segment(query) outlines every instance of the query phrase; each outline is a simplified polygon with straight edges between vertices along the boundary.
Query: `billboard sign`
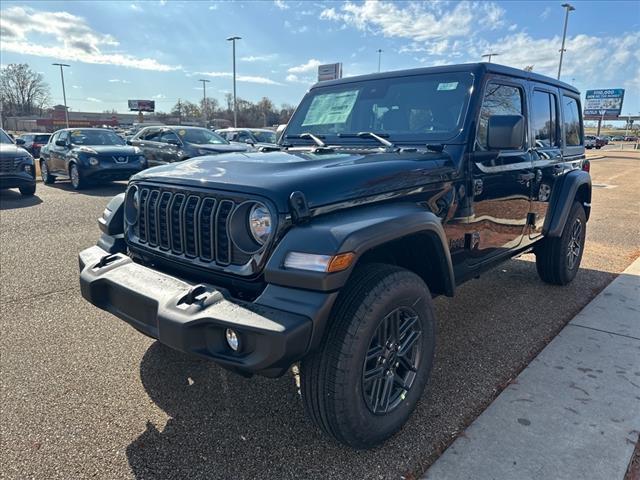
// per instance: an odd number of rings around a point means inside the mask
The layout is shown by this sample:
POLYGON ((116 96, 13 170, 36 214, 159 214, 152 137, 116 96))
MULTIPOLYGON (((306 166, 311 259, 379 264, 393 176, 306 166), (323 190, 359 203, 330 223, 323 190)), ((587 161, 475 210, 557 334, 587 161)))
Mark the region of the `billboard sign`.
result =
POLYGON ((334 63, 332 64, 318 65, 318 82, 338 79, 342 78, 342 63, 334 63))
POLYGON ((128 100, 128 107, 130 111, 149 112, 155 112, 155 101, 151 100, 128 100))
POLYGON ((609 118, 614 117, 618 117, 621 113, 625 89, 602 89, 600 90, 586 90, 586 100, 584 108, 584 115, 594 117, 604 117, 609 118))

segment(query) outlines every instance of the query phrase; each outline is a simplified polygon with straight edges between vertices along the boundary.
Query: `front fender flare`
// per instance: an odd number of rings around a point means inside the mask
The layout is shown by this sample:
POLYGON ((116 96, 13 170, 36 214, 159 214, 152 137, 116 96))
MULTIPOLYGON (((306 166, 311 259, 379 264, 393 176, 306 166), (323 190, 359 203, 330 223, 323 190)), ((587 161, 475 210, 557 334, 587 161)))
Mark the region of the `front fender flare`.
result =
POLYGON ((567 219, 579 189, 586 184, 588 192, 586 200, 587 218, 588 220, 592 187, 590 174, 582 170, 573 170, 565 175, 563 180, 559 187, 554 190, 550 199, 550 210, 552 214, 547 216, 544 223, 542 231, 543 235, 547 237, 557 237, 561 236, 567 219))
POLYGON ((451 259, 446 238, 440 218, 431 212, 413 203, 400 203, 402 204, 375 205, 339 211, 316 218, 304 224, 296 225, 285 234, 270 257, 264 272, 266 282, 275 284, 312 290, 329 291, 337 290, 344 286, 359 258, 370 249, 412 234, 424 232, 436 240, 440 272, 444 275, 445 294, 452 297, 455 287, 455 283, 451 259), (350 268, 341 272, 331 273, 284 269, 284 261, 287 253, 293 251, 329 255, 350 252, 355 253, 356 259, 350 268))

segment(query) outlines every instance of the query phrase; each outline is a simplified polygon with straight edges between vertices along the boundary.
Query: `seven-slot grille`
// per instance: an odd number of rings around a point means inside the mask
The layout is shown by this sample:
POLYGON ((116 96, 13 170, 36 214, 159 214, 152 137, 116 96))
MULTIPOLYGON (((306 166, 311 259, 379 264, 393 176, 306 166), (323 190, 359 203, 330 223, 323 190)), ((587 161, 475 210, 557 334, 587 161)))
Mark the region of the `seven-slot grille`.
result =
POLYGON ((138 220, 135 226, 135 236, 130 240, 143 246, 171 254, 222 265, 244 265, 251 259, 251 255, 241 252, 233 243, 229 236, 228 227, 229 218, 236 207, 236 203, 232 200, 214 195, 191 192, 171 192, 157 187, 139 186, 139 197, 138 220))

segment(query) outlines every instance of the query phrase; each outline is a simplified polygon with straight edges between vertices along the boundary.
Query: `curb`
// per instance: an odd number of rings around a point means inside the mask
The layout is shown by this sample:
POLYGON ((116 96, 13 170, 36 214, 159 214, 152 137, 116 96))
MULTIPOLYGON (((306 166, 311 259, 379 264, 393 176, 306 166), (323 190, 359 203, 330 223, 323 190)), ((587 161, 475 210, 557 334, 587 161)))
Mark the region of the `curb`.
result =
POLYGON ((622 479, 630 463, 640 430, 640 386, 637 379, 640 374, 640 319, 636 316, 640 308, 640 258, 638 258, 565 326, 560 332, 520 374, 456 440, 426 472, 423 479, 481 480, 553 478, 557 479, 596 478, 622 479))

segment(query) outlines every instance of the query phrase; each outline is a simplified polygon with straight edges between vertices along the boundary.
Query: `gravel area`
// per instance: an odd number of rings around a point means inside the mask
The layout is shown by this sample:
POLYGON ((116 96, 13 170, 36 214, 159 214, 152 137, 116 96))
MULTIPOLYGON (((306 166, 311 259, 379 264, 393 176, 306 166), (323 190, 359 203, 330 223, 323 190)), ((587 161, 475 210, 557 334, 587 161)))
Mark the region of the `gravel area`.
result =
POLYGON ((405 428, 382 447, 366 452, 349 450, 328 440, 306 420, 292 373, 275 380, 258 377, 246 379, 224 371, 212 363, 177 353, 147 338, 110 315, 91 306, 80 297, 77 276, 77 251, 95 243, 98 235, 96 220, 110 197, 124 189, 122 182, 76 194, 65 182, 48 187, 39 182, 36 198, 23 200, 16 191, 0 191, 0 289, 2 320, 0 324, 0 451, 0 478, 197 479, 201 478, 416 479, 463 428, 475 418, 497 394, 562 327, 640 253, 637 186, 640 181, 640 155, 592 161, 593 182, 607 186, 594 188, 593 208, 582 271, 569 287, 552 287, 539 282, 531 254, 509 262, 459 288, 455 299, 436 298, 439 337, 433 376, 417 409, 405 428))

